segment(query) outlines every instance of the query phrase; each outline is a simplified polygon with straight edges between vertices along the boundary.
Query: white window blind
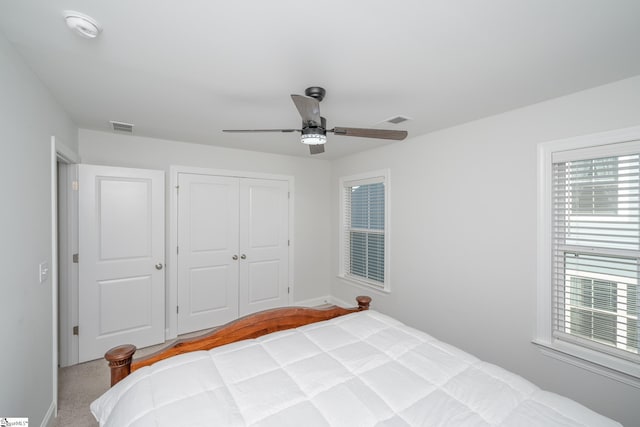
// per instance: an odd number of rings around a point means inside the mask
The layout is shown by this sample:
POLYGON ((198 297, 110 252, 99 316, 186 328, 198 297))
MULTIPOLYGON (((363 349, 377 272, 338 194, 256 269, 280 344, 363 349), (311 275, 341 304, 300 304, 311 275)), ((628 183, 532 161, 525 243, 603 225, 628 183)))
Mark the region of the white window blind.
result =
POLYGON ((342 238, 343 250, 342 269, 344 276, 384 289, 385 285, 385 185, 383 176, 353 181, 345 181, 343 185, 343 223, 342 238))
POLYGON ((638 354, 640 337, 638 328, 639 304, 638 288, 640 247, 640 193, 639 189, 640 169, 640 155, 636 153, 593 158, 553 161, 552 196, 552 308, 553 337, 628 360, 640 362, 638 354))

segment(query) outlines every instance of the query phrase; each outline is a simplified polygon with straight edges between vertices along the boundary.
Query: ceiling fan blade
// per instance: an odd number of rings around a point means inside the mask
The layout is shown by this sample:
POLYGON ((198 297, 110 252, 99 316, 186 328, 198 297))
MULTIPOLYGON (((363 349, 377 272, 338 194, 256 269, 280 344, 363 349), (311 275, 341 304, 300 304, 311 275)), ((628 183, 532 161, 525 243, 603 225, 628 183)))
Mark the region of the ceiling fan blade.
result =
POLYGON ((302 118, 303 122, 305 126, 321 126, 321 121, 319 103, 317 99, 305 96, 299 95, 290 95, 302 118))
POLYGON ((311 155, 318 154, 325 152, 324 145, 325 144, 318 144, 314 145, 309 145, 310 153, 311 155))
POLYGON ((234 133, 241 133, 262 132, 281 132, 285 133, 294 132, 301 132, 301 130, 299 129, 234 129, 230 130, 222 130, 223 132, 234 133))
POLYGON ((332 132, 336 135, 347 136, 384 139, 397 140, 402 140, 406 138, 409 133, 407 131, 379 129, 351 128, 343 127, 334 127, 336 128, 326 131, 332 132))

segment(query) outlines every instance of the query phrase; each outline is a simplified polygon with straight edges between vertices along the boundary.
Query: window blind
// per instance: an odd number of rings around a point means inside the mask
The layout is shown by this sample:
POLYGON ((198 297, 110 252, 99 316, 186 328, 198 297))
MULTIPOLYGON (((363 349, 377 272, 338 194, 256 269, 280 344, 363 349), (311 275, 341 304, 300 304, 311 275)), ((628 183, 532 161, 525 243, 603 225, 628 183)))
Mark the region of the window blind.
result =
POLYGON ((385 193, 383 178, 345 183, 343 191, 344 197, 343 204, 344 220, 343 218, 344 271, 346 275, 381 288, 384 286, 385 272, 385 193))
POLYGON ((638 324, 638 289, 640 246, 640 194, 639 190, 640 157, 637 153, 566 161, 554 161, 552 191, 552 244, 552 268, 553 304, 552 309, 554 337, 638 362, 639 335, 638 324))

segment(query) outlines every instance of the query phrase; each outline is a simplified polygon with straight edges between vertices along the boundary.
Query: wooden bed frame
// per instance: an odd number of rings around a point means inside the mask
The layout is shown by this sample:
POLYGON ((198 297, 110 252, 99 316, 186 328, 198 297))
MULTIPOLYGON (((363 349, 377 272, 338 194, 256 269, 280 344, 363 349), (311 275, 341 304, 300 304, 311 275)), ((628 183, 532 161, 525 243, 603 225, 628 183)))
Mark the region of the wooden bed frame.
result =
POLYGON ((366 296, 357 296, 358 307, 348 309, 335 306, 319 309, 300 307, 289 307, 267 310, 246 316, 226 324, 207 334, 188 339, 180 339, 169 346, 157 352, 136 360, 132 360, 136 349, 135 345, 127 344, 112 348, 105 355, 111 370, 111 387, 135 370, 172 356, 198 350, 208 350, 223 345, 246 339, 256 338, 274 332, 294 328, 305 325, 368 309, 372 298, 366 296))

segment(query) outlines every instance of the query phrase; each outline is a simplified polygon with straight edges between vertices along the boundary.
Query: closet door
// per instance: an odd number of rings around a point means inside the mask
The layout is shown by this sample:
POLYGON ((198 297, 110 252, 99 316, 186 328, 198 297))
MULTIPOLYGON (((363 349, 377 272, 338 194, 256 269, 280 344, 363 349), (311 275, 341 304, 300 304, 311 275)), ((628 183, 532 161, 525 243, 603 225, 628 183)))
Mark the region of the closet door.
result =
POLYGON ((223 324, 238 317, 238 261, 239 221, 238 178, 191 174, 179 174, 178 205, 178 334, 200 330, 223 324))
POLYGON ((257 179, 242 179, 240 183, 240 250, 239 315, 244 315, 266 309, 288 305, 288 231, 289 227, 288 182, 284 181, 257 179))

